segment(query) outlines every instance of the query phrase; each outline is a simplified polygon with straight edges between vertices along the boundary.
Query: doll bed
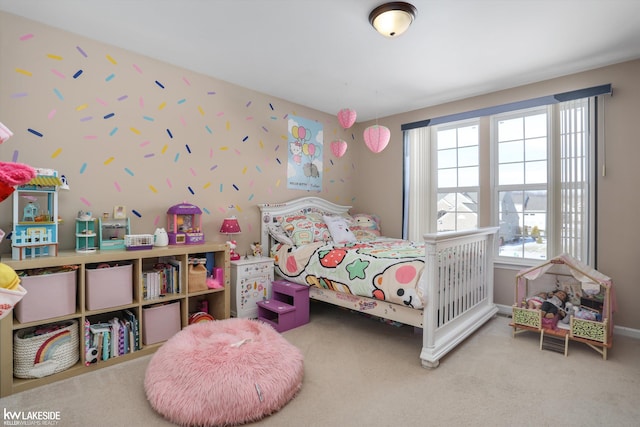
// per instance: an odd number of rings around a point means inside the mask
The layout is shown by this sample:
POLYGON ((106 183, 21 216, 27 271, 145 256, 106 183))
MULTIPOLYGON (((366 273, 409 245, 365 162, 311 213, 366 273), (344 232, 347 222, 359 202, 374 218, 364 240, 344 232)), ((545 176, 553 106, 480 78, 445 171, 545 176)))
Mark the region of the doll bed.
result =
POLYGON ((384 237, 371 241, 337 245, 327 242, 316 242, 298 247, 276 243, 273 239, 273 227, 284 217, 300 213, 317 212, 332 215, 347 215, 351 206, 338 205, 317 197, 305 197, 283 203, 258 205, 261 211, 261 244, 264 249, 276 247, 275 274, 287 280, 310 286, 310 298, 423 329, 423 345, 420 357, 423 366, 429 368, 437 367, 440 359, 496 314, 497 308, 493 302, 493 261, 494 237, 498 228, 490 227, 468 231, 424 235, 424 242, 408 242, 384 237), (305 265, 299 253, 305 253, 305 259, 319 259, 332 251, 339 251, 338 257, 343 265, 357 266, 358 262, 370 262, 374 258, 385 258, 385 264, 369 277, 377 277, 368 290, 357 276, 362 276, 361 270, 351 270, 351 276, 345 279, 344 272, 330 275, 340 269, 322 268, 321 262, 306 262, 321 267, 320 271, 309 271, 297 268, 287 268, 287 258, 293 257, 297 266, 305 265), (414 274, 384 274, 384 271, 398 271, 402 267, 409 265, 418 273, 415 283, 409 280, 414 274), (396 290, 409 288, 411 298, 398 298, 396 290), (391 292, 375 292, 381 278, 387 283, 377 288, 391 292), (398 253, 394 263, 390 263, 392 252, 398 253), (351 257, 355 257, 352 262, 344 262, 351 257), (372 256, 381 252, 386 256, 372 256), (382 294, 392 296, 384 300, 382 294))

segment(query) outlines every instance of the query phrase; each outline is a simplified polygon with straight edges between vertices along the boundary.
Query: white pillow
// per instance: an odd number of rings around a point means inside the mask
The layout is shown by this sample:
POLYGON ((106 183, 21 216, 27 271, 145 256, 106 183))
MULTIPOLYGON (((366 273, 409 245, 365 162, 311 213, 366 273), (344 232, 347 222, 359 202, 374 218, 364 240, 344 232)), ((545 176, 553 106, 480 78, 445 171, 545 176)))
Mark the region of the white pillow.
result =
POLYGON ((332 239, 334 243, 343 244, 354 242, 358 241, 357 240, 354 234, 349 230, 347 222, 345 218, 337 216, 328 216, 324 215, 323 218, 330 232, 332 239))

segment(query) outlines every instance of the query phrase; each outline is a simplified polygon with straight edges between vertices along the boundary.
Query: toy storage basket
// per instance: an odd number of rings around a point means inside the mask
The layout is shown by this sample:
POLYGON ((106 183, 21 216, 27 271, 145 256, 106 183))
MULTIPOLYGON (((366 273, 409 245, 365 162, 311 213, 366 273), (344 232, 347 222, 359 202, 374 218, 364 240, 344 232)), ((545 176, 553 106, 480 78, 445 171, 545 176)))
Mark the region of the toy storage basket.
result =
POLYGON ((135 250, 152 249, 154 242, 154 235, 148 234, 140 234, 138 235, 125 235, 125 246, 127 250, 135 250))
POLYGON ((78 322, 74 320, 67 321, 18 330, 14 336, 14 376, 18 378, 39 378, 57 373, 66 370, 78 362, 79 358, 79 345, 78 322), (36 331, 50 328, 51 332, 35 335, 36 331))
POLYGON ((208 289, 206 282, 207 278, 207 270, 204 264, 190 264, 188 268, 188 292, 196 292, 203 291, 208 289))

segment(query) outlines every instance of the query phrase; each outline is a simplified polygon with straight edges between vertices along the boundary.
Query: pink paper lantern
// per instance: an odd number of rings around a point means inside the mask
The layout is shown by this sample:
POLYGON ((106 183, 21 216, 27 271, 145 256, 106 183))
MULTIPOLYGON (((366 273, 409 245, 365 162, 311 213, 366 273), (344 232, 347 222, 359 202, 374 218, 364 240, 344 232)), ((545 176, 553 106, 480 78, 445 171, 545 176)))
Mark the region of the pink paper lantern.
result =
POLYGON ((338 158, 342 157, 346 152, 347 150, 347 142, 341 139, 339 139, 331 142, 330 147, 333 154, 338 158))
POLYGON ((337 115, 338 120, 341 126, 345 129, 349 128, 355 123, 357 115, 356 111, 348 108, 344 108, 339 111, 337 115))
POLYGON ((390 131, 387 127, 383 126, 374 125, 366 128, 363 134, 365 143, 370 150, 374 153, 379 153, 386 148, 390 139, 390 131))

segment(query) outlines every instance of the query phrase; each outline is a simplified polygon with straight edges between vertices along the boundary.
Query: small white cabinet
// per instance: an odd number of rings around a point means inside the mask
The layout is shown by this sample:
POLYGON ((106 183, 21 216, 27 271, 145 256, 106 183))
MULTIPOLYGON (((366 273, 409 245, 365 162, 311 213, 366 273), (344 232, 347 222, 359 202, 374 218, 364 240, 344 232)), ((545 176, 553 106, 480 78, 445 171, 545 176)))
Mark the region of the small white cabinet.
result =
POLYGON ((231 316, 241 318, 258 318, 258 313, 257 302, 271 298, 271 283, 274 278, 273 258, 265 257, 249 257, 230 262, 231 266, 231 316))

